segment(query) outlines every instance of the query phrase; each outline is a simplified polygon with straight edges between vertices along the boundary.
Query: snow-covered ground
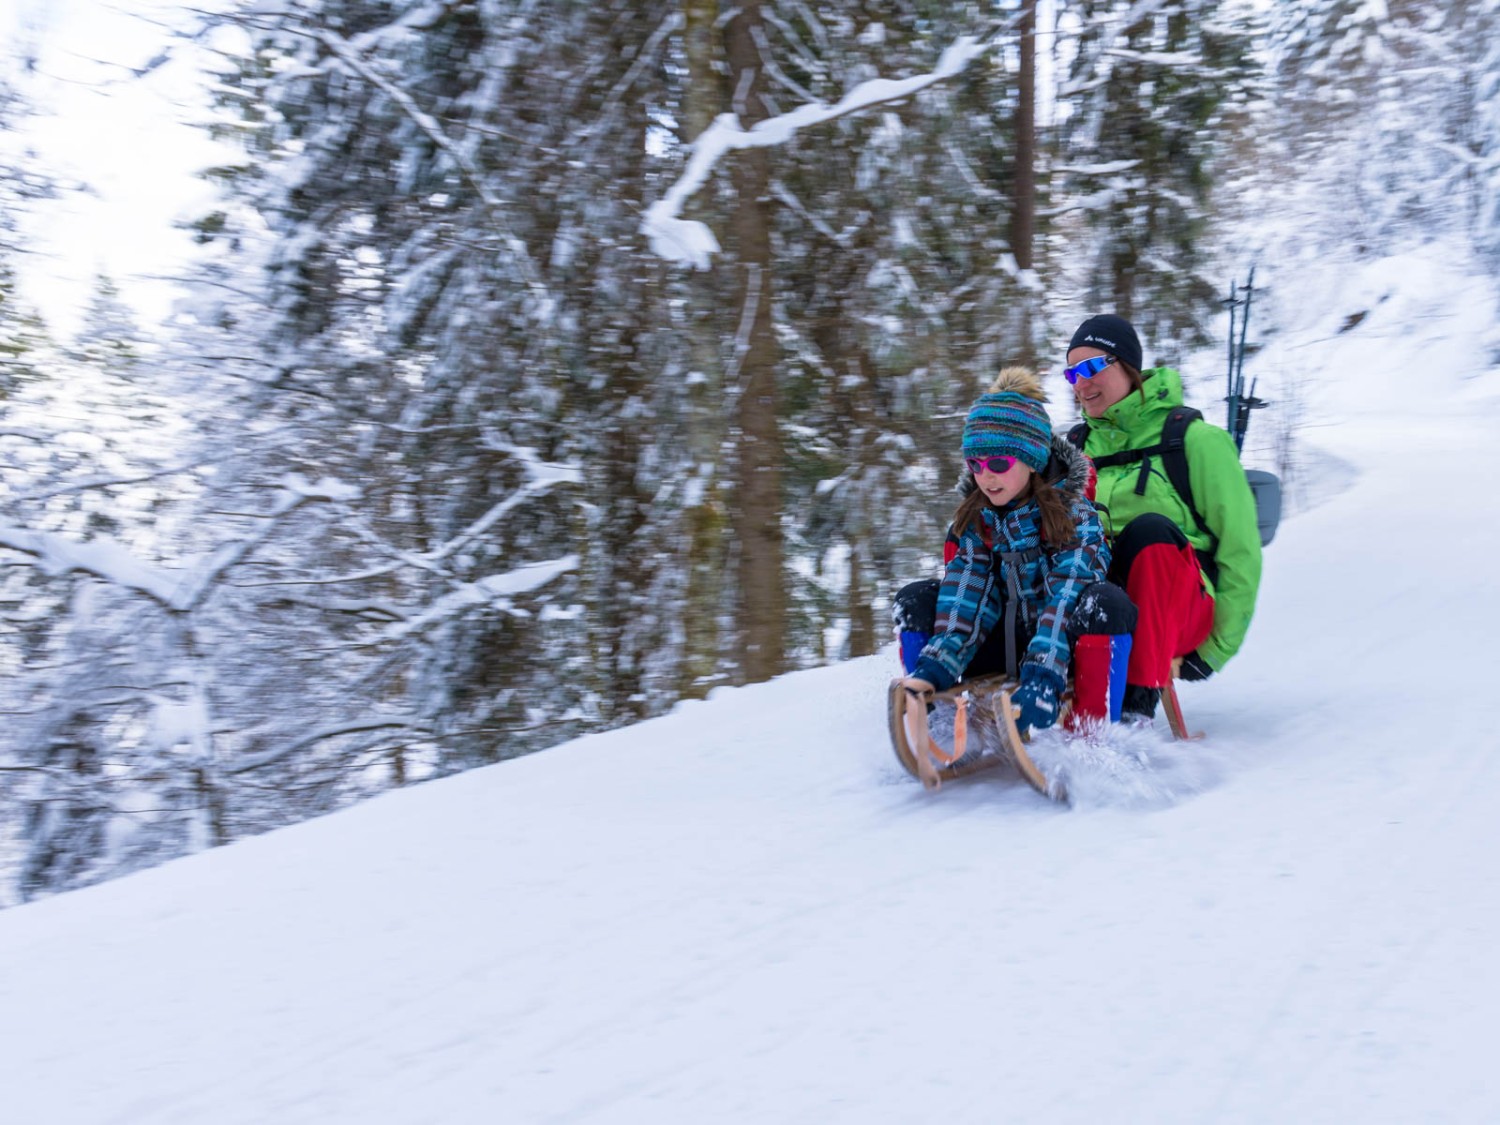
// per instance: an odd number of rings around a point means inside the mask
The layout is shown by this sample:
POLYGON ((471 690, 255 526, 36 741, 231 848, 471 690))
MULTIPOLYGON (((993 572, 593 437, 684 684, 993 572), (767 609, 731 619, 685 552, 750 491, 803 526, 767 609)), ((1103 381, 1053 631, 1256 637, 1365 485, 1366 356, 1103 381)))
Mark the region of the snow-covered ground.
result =
POLYGON ((1492 420, 1500 414, 1493 288, 1436 250, 1283 287, 1268 303, 1283 329, 1256 366, 1297 375, 1311 414, 1300 435, 1308 506, 1285 522, 1271 549, 1252 638, 1227 674, 1182 692, 1203 743, 1177 747, 1147 733, 1156 771, 1115 788, 1097 779, 1074 808, 1049 805, 1012 775, 989 774, 928 794, 895 767, 882 716, 890 653, 721 694, 659 720, 386 797, 335 815, 111 883, 0 913, 0 1117, 16 1123, 926 1121, 1377 1122, 1500 1121, 1500 1090, 1490 1042, 1500 997, 1500 784, 1493 637, 1500 633, 1500 455, 1492 420))

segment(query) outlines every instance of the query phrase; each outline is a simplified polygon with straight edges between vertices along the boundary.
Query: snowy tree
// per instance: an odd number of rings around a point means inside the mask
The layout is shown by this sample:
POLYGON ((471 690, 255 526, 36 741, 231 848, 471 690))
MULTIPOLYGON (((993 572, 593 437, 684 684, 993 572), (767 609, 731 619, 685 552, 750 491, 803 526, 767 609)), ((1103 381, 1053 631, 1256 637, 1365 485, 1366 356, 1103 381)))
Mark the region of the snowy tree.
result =
POLYGON ((0 80, 0 403, 36 374, 37 354, 48 345, 48 331, 38 311, 28 305, 20 292, 16 272, 25 237, 20 221, 35 201, 50 195, 55 190, 15 131, 28 109, 16 90, 0 80))
POLYGON ((387 788, 523 753, 667 710, 679 697, 878 647, 889 593, 933 564, 949 514, 962 412, 1002 363, 1035 360, 1086 251, 1097 249, 1156 339, 1192 336, 1222 137, 1249 81, 1244 22, 1225 5, 1180 2, 1077 27, 1078 63, 1061 102, 1029 86, 1036 5, 883 0, 854 7, 789 0, 607 0, 589 5, 322 0, 284 7, 245 1, 192 34, 224 52, 211 128, 240 150, 207 172, 223 198, 189 224, 202 252, 169 340, 139 339, 103 282, 78 341, 53 355, 88 392, 105 437, 55 439, 27 462, 11 441, 14 487, 0 513, 12 621, 32 621, 8 659, 13 803, 0 824, 25 849, 20 888, 40 894, 317 814, 387 788), (1029 127, 1040 105, 1061 110, 1029 127))
POLYGON ((1477 162, 1476 234, 1477 240, 1496 270, 1500 272, 1500 2, 1487 0, 1473 12, 1472 31, 1480 33, 1478 41, 1485 46, 1473 74, 1474 126, 1471 147, 1477 162))
POLYGON ((1361 253, 1378 252, 1432 235, 1436 229, 1473 229, 1494 229, 1485 218, 1489 168, 1484 153, 1493 151, 1493 47, 1496 8, 1487 0, 1447 4, 1418 0, 1303 0, 1278 7, 1274 29, 1288 159, 1295 163, 1298 187, 1338 199, 1329 236, 1361 253))
MULTIPOLYGON (((775 191, 781 202, 776 259, 784 297, 777 303, 787 354, 788 400, 797 406, 788 460, 792 510, 808 514, 794 524, 792 545, 802 574, 797 620, 799 648, 817 660, 872 652, 890 636, 885 611, 894 588, 925 572, 952 508, 946 491, 956 472, 956 420, 1000 364, 1032 356, 1033 309, 1011 245, 1016 156, 1013 58, 996 50, 919 95, 848 118, 786 146, 775 191)), ((945 49, 980 27, 958 16, 937 18, 923 5, 883 7, 880 21, 833 18, 786 55, 789 81, 832 102, 872 75, 932 73, 945 49)))
POLYGON ((1087 279, 1089 304, 1128 316, 1169 356, 1174 343, 1199 343, 1220 291, 1217 279, 1205 276, 1205 236, 1210 228, 1215 159, 1224 146, 1227 119, 1254 95, 1255 64, 1251 51, 1256 29, 1254 10, 1233 0, 1171 0, 1165 4, 1134 5, 1121 0, 1087 0, 1075 8, 1077 44, 1069 81, 1059 96, 1071 111, 1064 125, 1058 172, 1069 176, 1072 198, 1057 206, 1080 211, 1085 221, 1074 246, 1091 265, 1087 279))

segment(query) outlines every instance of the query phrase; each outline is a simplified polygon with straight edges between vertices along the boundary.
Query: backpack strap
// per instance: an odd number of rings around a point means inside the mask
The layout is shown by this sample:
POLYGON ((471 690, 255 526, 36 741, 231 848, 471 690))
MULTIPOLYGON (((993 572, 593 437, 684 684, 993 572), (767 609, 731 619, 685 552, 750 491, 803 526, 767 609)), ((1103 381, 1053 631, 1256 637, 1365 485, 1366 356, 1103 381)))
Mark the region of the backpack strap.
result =
POLYGON ((1170 411, 1164 423, 1159 447, 1164 469, 1173 487, 1188 507, 1197 527, 1210 541, 1209 556, 1211 560, 1216 553, 1219 539, 1209 527, 1199 511, 1194 498, 1185 448, 1185 435, 1191 423, 1202 419, 1202 413, 1193 407, 1179 406, 1170 411))
MULTIPOLYGON (((1155 445, 1092 457, 1096 469, 1142 462, 1136 490, 1137 494, 1144 494, 1151 467, 1150 458, 1158 455, 1169 482, 1188 508, 1199 531, 1209 538, 1211 545, 1205 560, 1212 576, 1216 568, 1213 557, 1217 550, 1218 538, 1208 526, 1195 503, 1185 448, 1185 434, 1192 423, 1202 419, 1201 411, 1189 406, 1177 406, 1169 412, 1163 424, 1160 440, 1155 445)), ((1088 437, 1089 425, 1082 421, 1069 431, 1068 440, 1081 450, 1088 437)))

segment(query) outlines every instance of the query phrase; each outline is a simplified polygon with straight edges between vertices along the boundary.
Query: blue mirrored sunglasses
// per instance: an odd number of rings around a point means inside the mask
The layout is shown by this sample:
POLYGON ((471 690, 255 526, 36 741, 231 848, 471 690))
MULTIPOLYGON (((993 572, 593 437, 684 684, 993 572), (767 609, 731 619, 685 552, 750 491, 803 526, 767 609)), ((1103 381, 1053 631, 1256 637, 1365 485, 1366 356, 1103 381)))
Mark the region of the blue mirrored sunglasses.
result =
POLYGON ((1069 385, 1075 385, 1079 379, 1091 379, 1117 361, 1115 356, 1105 356, 1092 357, 1070 367, 1065 368, 1064 375, 1069 385))
POLYGON ((976 476, 987 469, 990 473, 1002 474, 1012 470, 1019 458, 1012 456, 997 455, 988 457, 965 457, 965 462, 970 471, 976 476))

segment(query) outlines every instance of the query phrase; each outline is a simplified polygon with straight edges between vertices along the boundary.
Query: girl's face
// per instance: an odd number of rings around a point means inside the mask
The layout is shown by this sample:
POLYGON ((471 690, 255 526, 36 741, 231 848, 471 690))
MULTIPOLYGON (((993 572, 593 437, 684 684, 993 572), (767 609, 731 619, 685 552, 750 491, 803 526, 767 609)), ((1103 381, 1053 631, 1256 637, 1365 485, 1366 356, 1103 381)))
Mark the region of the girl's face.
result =
POLYGON ((999 472, 993 470, 999 467, 1000 458, 984 458, 970 463, 977 485, 992 505, 1002 507, 1012 502, 1025 491, 1034 472, 1029 466, 1018 460, 1006 458, 1012 462, 1008 468, 999 472))
MULTIPOLYGON (((1133 390, 1130 377, 1117 360, 1089 378, 1079 377, 1071 389, 1083 412, 1090 417, 1098 417, 1111 407, 1125 398, 1133 390)), ((1093 357, 1106 357, 1110 354, 1094 347, 1079 347, 1067 352, 1066 365, 1071 367, 1093 357)))

